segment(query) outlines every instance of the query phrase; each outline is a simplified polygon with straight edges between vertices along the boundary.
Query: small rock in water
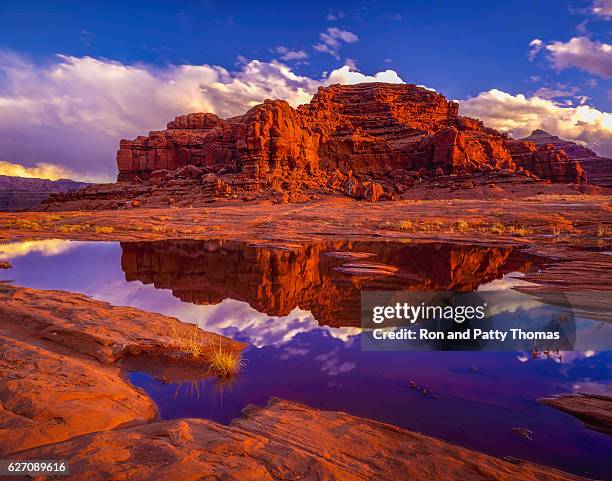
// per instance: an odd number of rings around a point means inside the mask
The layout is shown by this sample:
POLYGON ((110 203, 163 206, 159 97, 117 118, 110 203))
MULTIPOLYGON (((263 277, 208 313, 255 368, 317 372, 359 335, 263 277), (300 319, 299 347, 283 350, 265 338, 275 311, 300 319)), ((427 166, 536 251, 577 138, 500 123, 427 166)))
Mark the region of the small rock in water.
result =
POLYGON ((515 427, 511 429, 513 432, 523 438, 528 440, 533 441, 533 438, 531 437, 533 433, 532 431, 526 428, 519 427, 515 427))

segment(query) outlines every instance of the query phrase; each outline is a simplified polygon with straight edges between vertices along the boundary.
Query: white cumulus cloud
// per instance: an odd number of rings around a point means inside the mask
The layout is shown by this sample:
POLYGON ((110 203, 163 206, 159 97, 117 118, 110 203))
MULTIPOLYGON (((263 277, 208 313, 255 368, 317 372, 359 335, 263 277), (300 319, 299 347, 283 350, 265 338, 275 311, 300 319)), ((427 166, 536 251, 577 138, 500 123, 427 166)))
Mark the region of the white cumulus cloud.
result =
POLYGON ((346 65, 331 72, 324 83, 325 85, 340 84, 354 84, 370 82, 400 83, 404 83, 404 82, 395 71, 389 69, 381 72, 379 72, 372 76, 367 75, 352 69, 350 65, 346 65))
POLYGON ((572 38, 566 42, 557 41, 546 44, 538 39, 534 39, 530 44, 529 58, 533 60, 539 52, 546 52, 546 56, 555 70, 559 71, 571 68, 576 68, 604 78, 612 78, 612 45, 600 42, 594 41, 584 35, 572 38))
POLYGON ((482 119, 488 126, 511 133, 516 139, 529 135, 532 130, 540 128, 562 138, 585 143, 601 155, 612 156, 612 113, 600 111, 588 105, 570 106, 561 105, 549 99, 521 94, 514 95, 497 89, 493 89, 482 93, 477 96, 460 102, 461 114, 482 119))
POLYGON ((529 43, 530 49, 528 55, 528 56, 530 60, 534 60, 534 59, 542 48, 544 43, 541 39, 535 38, 529 43))
POLYGON ((280 55, 280 59, 285 61, 304 60, 309 57, 308 53, 302 50, 292 50, 284 46, 278 46, 271 51, 280 55))

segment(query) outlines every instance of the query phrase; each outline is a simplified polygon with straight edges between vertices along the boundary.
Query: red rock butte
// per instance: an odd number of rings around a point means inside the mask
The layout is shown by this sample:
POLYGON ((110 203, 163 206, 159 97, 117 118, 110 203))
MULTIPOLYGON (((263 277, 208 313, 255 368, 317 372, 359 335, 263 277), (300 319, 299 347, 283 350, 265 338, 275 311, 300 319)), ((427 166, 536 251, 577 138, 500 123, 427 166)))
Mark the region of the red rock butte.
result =
POLYGON ((222 119, 213 113, 195 113, 179 116, 162 131, 154 131, 133 140, 122 140, 117 155, 118 181, 152 181, 163 183, 167 176, 178 169, 191 169, 192 177, 203 177, 207 174, 240 176, 244 184, 258 184, 275 181, 306 182, 316 179, 356 197, 356 189, 370 190, 368 197, 379 197, 383 192, 380 181, 387 190, 398 184, 409 186, 420 175, 439 175, 502 171, 560 182, 583 182, 587 178, 578 161, 569 159, 564 152, 528 141, 514 140, 506 134, 487 127, 481 121, 460 116, 458 104, 431 90, 409 84, 364 83, 356 85, 335 85, 320 88, 309 103, 294 109, 285 100, 267 100, 237 117, 222 119), (355 174, 368 182, 360 183, 351 178, 355 174))

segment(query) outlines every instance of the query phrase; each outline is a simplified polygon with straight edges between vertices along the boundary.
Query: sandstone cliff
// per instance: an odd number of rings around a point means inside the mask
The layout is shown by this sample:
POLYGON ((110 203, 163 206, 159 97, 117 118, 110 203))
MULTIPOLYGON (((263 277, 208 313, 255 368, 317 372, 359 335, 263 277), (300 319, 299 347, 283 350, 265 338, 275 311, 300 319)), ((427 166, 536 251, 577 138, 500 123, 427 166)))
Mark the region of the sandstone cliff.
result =
POLYGON ((210 185, 211 193, 221 195, 230 191, 232 184, 261 187, 270 185, 282 191, 298 191, 302 185, 324 185, 351 196, 373 200, 396 193, 396 186, 409 187, 421 176, 438 176, 451 174, 504 171, 519 175, 541 177, 556 182, 581 182, 587 179, 579 163, 554 149, 539 148, 533 143, 509 139, 507 135, 486 127, 481 121, 460 116, 458 104, 433 91, 409 84, 366 83, 355 85, 335 85, 319 89, 309 104, 294 109, 284 100, 267 100, 240 116, 227 119, 208 113, 194 113, 178 117, 163 131, 154 131, 133 140, 122 140, 117 155, 118 181, 145 181, 164 183, 178 176, 198 178, 210 185))
POLYGON ((532 142, 539 147, 552 146, 556 152, 563 151, 570 161, 579 161, 584 170, 588 176, 589 182, 607 187, 612 187, 612 158, 598 156, 594 151, 588 148, 571 141, 562 139, 547 132, 540 129, 536 129, 527 137, 521 140, 532 142))

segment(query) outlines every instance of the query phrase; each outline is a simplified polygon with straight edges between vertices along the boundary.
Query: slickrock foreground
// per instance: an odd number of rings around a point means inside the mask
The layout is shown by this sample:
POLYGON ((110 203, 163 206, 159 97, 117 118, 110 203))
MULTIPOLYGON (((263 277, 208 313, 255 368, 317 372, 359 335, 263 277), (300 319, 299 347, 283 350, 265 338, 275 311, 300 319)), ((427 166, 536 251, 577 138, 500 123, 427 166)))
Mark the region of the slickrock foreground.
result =
POLYGON ((469 450, 417 433, 343 413, 318 411, 296 403, 273 399, 266 408, 249 407, 244 410, 243 417, 226 426, 202 419, 190 419, 156 422, 140 426, 81 436, 59 444, 39 448, 21 453, 22 458, 55 459, 62 458, 70 460, 71 475, 66 478, 86 481, 103 480, 177 480, 188 481, 222 479, 226 481, 274 481, 301 479, 350 481, 393 480, 429 481, 433 479, 480 480, 562 481, 584 479, 563 472, 520 461, 510 462, 469 450))
POLYGON ((551 406, 568 413, 582 420, 586 427, 612 435, 612 396, 585 393, 562 394, 549 398, 540 399, 541 403, 551 406))
MULTIPOLYGON (((115 307, 82 295, 58 291, 44 291, 14 287, 0 282, 0 455, 6 455, 37 446, 62 441, 81 434, 111 429, 124 424, 152 420, 157 414, 157 409, 149 398, 124 380, 116 361, 142 355, 156 356, 176 365, 193 365, 192 361, 177 348, 173 330, 193 332, 193 328, 172 318, 131 308, 115 307)), ((217 346, 221 340, 229 347, 240 349, 242 344, 201 331, 202 339, 209 339, 217 346)), ((206 373, 206 367, 199 365, 199 372, 206 373)))

